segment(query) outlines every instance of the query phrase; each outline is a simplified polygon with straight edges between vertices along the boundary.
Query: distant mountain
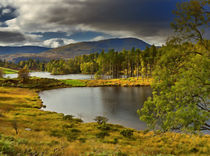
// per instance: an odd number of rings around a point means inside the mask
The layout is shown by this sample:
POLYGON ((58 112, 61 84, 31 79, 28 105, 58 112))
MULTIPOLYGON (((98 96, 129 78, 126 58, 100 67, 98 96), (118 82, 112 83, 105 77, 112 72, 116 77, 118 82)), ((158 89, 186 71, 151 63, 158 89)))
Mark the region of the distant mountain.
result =
POLYGON ((98 41, 87 42, 83 42, 71 44, 53 49, 50 50, 45 52, 41 53, 41 55, 56 57, 74 57, 80 55, 89 54, 93 53, 98 52, 100 53, 103 49, 106 53, 107 52, 111 49, 115 49, 117 51, 122 51, 123 49, 130 50, 134 47, 142 50, 146 48, 148 46, 152 46, 147 43, 141 40, 134 38, 116 38, 114 39, 110 39, 98 41))
POLYGON ((141 40, 134 38, 113 38, 115 39, 110 39, 98 41, 83 42, 75 43, 60 47, 52 49, 47 49, 46 51, 38 53, 29 52, 27 53, 22 53, 24 52, 18 53, 16 50, 16 53, 11 55, 0 55, 0 59, 6 59, 6 60, 18 62, 22 60, 33 59, 39 59, 46 60, 64 58, 62 59, 72 58, 76 56, 94 53, 98 52, 99 54, 103 49, 106 53, 107 52, 111 49, 113 49, 117 51, 122 51, 123 49, 130 50, 134 47, 134 48, 138 48, 142 50, 144 50, 147 46, 150 47, 151 45, 141 40))
POLYGON ((5 55, 21 53, 39 53, 52 49, 50 48, 35 46, 14 46, 16 47, 10 46, 0 46, 0 55, 5 55))

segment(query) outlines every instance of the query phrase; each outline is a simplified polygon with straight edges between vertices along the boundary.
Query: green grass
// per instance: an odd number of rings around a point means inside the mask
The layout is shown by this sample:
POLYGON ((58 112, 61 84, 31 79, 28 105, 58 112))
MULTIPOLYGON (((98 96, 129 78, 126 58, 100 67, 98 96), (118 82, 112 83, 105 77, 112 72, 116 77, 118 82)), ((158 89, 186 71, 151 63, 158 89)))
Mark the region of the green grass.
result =
POLYGON ((68 79, 70 80, 61 80, 64 84, 69 85, 73 87, 85 87, 86 85, 86 83, 80 80, 72 80, 68 79))
POLYGON ((0 67, 0 69, 2 69, 5 74, 14 74, 18 72, 17 70, 10 69, 8 68, 0 67))

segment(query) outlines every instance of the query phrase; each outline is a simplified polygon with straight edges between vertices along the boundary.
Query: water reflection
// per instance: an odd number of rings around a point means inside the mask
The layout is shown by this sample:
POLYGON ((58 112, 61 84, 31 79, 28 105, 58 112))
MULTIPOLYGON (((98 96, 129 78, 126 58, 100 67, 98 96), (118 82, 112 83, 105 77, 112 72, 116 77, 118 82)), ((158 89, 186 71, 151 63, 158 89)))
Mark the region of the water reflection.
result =
POLYGON ((77 116, 82 116, 83 120, 87 122, 92 122, 95 117, 99 115, 102 115, 107 117, 111 123, 121 124, 128 127, 139 129, 146 129, 146 124, 139 120, 139 118, 136 112, 143 104, 147 97, 151 95, 151 87, 134 87, 130 88, 116 87, 98 87, 96 88, 71 88, 59 89, 41 92, 40 96, 46 106, 45 110, 54 111, 66 114, 71 114, 77 116))

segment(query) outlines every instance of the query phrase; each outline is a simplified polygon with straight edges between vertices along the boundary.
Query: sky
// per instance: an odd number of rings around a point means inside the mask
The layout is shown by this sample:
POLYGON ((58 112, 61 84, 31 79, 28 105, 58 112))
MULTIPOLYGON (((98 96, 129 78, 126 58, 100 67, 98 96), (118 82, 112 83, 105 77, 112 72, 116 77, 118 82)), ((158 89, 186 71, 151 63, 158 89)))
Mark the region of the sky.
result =
POLYGON ((176 9, 176 3, 182 0, 0 0, 0 46, 18 46, 29 45, 50 47, 53 48, 76 42, 87 41, 94 41, 111 38, 115 38, 134 37, 145 41, 151 44, 160 45, 164 44, 167 38, 172 32, 170 25, 174 17, 172 11, 176 9))

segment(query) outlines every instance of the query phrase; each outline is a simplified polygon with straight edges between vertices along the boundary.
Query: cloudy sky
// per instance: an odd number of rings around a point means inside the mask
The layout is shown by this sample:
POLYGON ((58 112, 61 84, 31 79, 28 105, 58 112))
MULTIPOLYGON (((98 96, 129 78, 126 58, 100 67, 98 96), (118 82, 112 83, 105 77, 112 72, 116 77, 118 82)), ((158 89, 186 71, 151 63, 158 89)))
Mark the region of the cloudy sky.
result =
POLYGON ((0 0, 0 46, 33 45, 52 47, 56 47, 71 43, 82 41, 88 41, 119 37, 135 37, 143 40, 149 43, 159 45, 163 44, 168 35, 171 34, 170 23, 173 19, 172 9, 173 11, 176 7, 176 3, 182 0, 0 0))

